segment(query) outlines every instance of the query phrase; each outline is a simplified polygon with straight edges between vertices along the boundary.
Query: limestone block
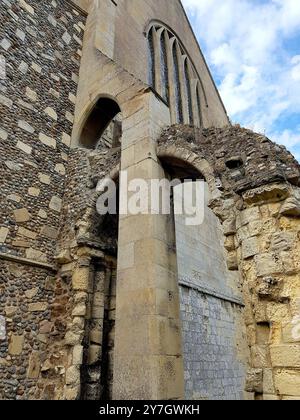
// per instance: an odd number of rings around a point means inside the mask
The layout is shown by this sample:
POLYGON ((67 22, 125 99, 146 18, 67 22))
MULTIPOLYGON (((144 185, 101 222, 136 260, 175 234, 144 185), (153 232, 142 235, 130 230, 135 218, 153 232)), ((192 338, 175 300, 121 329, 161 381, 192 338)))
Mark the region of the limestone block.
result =
POLYGON ((286 251, 290 251, 293 247, 296 239, 296 235, 292 232, 277 232, 272 236, 271 245, 271 250, 277 252, 286 251))
POLYGON ((253 257, 259 253, 259 245, 258 240, 256 237, 252 237, 243 241, 242 245, 242 249, 243 259, 247 259, 253 257))
POLYGON ((59 212, 61 211, 62 207, 62 199, 56 196, 53 196, 49 204, 49 208, 54 211, 59 212))
POLYGON ((58 117, 56 111, 52 108, 51 107, 48 107, 44 110, 45 114, 46 114, 51 118, 56 121, 57 121, 58 117))
POLYGON ((290 321, 283 324, 282 329, 282 338, 284 343, 300 343, 300 316, 299 319, 294 322, 290 322, 290 321))
POLYGON ((281 209, 280 212, 281 215, 289 217, 299 217, 300 215, 300 201, 295 197, 291 197, 286 200, 281 209))
POLYGON ((26 298, 31 299, 37 295, 39 291, 39 289, 37 288, 32 288, 34 289, 26 290, 24 294, 25 294, 26 298))
POLYGON ((6 306, 8 307, 5 307, 5 312, 6 316, 10 318, 12 317, 17 313, 18 309, 17 307, 10 306, 6 306))
POLYGON ((30 124, 23 120, 19 120, 18 123, 18 127, 27 132, 31 134, 32 134, 36 131, 35 130, 30 124))
POLYGON ((266 254, 256 255, 255 258, 256 268, 258 278, 259 277, 263 277, 282 272, 282 268, 280 264, 276 258, 274 254, 264 253, 266 254))
POLYGON ((57 164, 55 167, 55 171, 61 175, 64 176, 66 173, 66 169, 64 165, 62 164, 57 164))
POLYGON ((56 149, 56 140, 53 138, 49 137, 46 135, 42 133, 40 133, 39 136, 39 140, 45 145, 52 148, 56 149))
POLYGON ((35 14, 34 9, 33 7, 28 4, 25 0, 18 0, 19 3, 22 8, 28 13, 32 15, 34 15, 35 14))
POLYGON ((86 315, 86 311, 87 309, 85 304, 80 304, 76 305, 72 312, 72 316, 77 316, 75 317, 79 316, 80 318, 80 316, 84 317, 86 315))
POLYGON ((28 87, 26 87, 26 91, 25 93, 26 95, 31 101, 36 102, 38 98, 37 93, 28 87))
POLYGON ((252 366, 255 368, 267 368, 271 367, 271 365, 269 353, 269 346, 267 345, 256 345, 251 348, 251 352, 252 366))
POLYGON ((62 143, 69 147, 70 147, 71 143, 71 138, 68 134, 64 133, 62 135, 62 143))
POLYGON ((40 182, 46 185, 50 185, 51 184, 51 180, 50 176, 47 175, 42 173, 39 173, 38 175, 40 182))
POLYGON ((37 235, 37 233, 27 229, 23 228, 20 227, 18 230, 18 235, 22 236, 26 236, 24 237, 31 239, 36 239, 37 235))
POLYGON ((91 343, 101 345, 103 340, 103 335, 101 330, 99 329, 101 328, 96 328, 90 331, 90 341, 91 343))
POLYGON ((300 344, 289 344, 291 345, 286 345, 272 346, 270 347, 272 366, 277 367, 283 367, 300 368, 300 344))
POLYGON ((46 262, 47 262, 47 255, 40 251, 32 248, 27 248, 25 254, 26 254, 26 258, 33 261, 46 262))
POLYGON ((281 369, 283 370, 278 370, 274 372, 274 377, 276 392, 282 395, 295 396, 299 396, 300 394, 300 379, 299 370, 293 370, 281 369))
POLYGON ((263 392, 263 370, 261 369, 252 369, 247 372, 246 382, 246 386, 245 390, 248 392, 252 392, 261 393, 263 392))
POLYGON ((0 243, 5 243, 7 237, 9 233, 9 229, 5 227, 0 227, 0 243))
POLYGON ((7 196, 7 200, 12 201, 19 203, 21 201, 21 197, 19 195, 15 194, 11 194, 7 196))
POLYGON ((239 217, 240 225, 243 226, 253 221, 259 220, 261 219, 261 215, 259 207, 252 207, 245 210, 241 211, 239 217))
POLYGON ((14 210, 14 216, 17 223, 21 223, 29 221, 31 219, 31 215, 30 214, 26 208, 24 208, 20 209, 14 210))
POLYGON ((89 267, 85 267, 81 268, 77 268, 74 273, 72 277, 72 281, 73 289, 75 290, 88 291, 89 285, 89 267))
POLYGON ((271 369, 264 369, 263 372, 263 390, 264 394, 268 394, 272 395, 275 394, 275 389, 273 375, 273 370, 271 369))
POLYGON ((69 385, 79 385, 80 383, 80 370, 78 366, 72 366, 68 368, 66 372, 66 384, 69 385))
POLYGON ((283 184, 276 184, 272 185, 267 185, 254 189, 243 194, 243 198, 246 203, 250 205, 255 203, 256 204, 262 204, 272 202, 276 202, 281 201, 288 197, 289 193, 289 189, 287 185, 283 184))
POLYGON ((94 344, 89 346, 88 360, 88 364, 91 365, 92 365, 99 362, 100 358, 101 358, 102 348, 101 346, 95 345, 94 344))
POLYGON ((67 331, 66 335, 65 336, 65 345, 68 346, 74 346, 78 344, 81 344, 83 337, 83 333, 75 333, 71 331, 67 331))
POLYGON ((46 302, 39 302, 35 303, 32 303, 28 305, 28 311, 31 312, 43 312, 47 310, 48 308, 48 303, 46 302))
POLYGON ((33 197, 38 197, 40 194, 40 190, 39 188, 31 187, 28 190, 28 194, 33 197))
POLYGON ((83 361, 83 346, 79 345, 75 345, 73 350, 72 361, 73 365, 77 366, 81 366, 83 361))
POLYGON ((13 334, 10 338, 10 340, 8 350, 9 354, 13 356, 17 356, 21 354, 23 350, 24 340, 24 336, 22 335, 17 335, 13 334))
POLYGON ((40 231, 41 236, 43 236, 53 240, 56 240, 58 236, 58 231, 57 229, 46 225, 41 228, 41 233, 40 231))
POLYGON ((29 359, 29 363, 27 373, 27 378, 30 379, 36 379, 39 377, 40 371, 40 367, 41 363, 40 356, 39 352, 33 351, 35 352, 32 352, 29 359))
POLYGON ((30 155, 32 152, 32 147, 30 147, 30 146, 26 144, 21 141, 18 141, 16 147, 25 153, 30 155))
POLYGON ((47 214, 44 210, 40 209, 38 213, 38 217, 39 217, 45 220, 45 218, 46 220, 48 216, 47 214))
POLYGON ((0 129, 0 138, 3 140, 7 140, 8 136, 8 133, 4 130, 1 128, 0 129))
POLYGON ((233 271, 239 270, 238 269, 238 262, 237 253, 235 252, 229 252, 226 259, 227 260, 227 264, 228 270, 233 271))

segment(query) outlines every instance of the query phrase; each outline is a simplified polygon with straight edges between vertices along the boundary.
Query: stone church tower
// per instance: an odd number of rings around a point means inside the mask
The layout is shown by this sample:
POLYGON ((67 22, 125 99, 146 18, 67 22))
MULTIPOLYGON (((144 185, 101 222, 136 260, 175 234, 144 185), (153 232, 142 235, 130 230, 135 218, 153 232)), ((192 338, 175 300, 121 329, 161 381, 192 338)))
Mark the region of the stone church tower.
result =
MULTIPOLYGON (((261 135, 231 124, 181 4, 178 0, 1 0, 0 41, 0 160, 1 195, 0 232, 0 399, 117 399, 190 400, 219 399, 291 400, 300 398, 300 166, 289 152, 261 135), (96 209, 98 182, 109 177, 120 185, 125 172, 129 179, 202 179, 206 185, 205 222, 197 227, 185 226, 182 216, 158 214, 121 214, 100 216, 96 209)), ((121 194, 119 208, 124 204, 121 194)))

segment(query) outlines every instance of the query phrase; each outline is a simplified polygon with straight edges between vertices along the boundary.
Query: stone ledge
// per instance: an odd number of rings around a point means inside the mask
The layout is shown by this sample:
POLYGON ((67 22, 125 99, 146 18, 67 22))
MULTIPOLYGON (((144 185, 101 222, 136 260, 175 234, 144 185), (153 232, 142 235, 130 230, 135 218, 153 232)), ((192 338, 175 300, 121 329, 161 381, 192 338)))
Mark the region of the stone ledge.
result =
POLYGON ((21 264, 29 265, 33 267, 43 268, 49 270, 56 272, 57 268, 53 265, 36 261, 25 258, 20 257, 10 254, 0 253, 0 260, 4 260, 21 264))

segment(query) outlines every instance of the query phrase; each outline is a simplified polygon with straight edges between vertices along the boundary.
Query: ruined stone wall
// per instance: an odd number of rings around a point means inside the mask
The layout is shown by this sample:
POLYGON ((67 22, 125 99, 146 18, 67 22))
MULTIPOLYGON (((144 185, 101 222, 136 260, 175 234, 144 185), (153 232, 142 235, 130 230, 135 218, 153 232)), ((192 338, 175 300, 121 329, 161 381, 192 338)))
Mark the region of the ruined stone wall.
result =
POLYGON ((81 48, 86 18, 69 2, 60 0, 45 2, 34 0, 5 0, 1 2, 0 39, 0 53, 5 62, 6 77, 0 81, 0 153, 1 157, 0 176, 1 181, 0 202, 0 297, 0 318, 1 322, 0 347, 0 399, 48 399, 61 398, 65 377, 68 354, 63 352, 60 344, 65 335, 73 304, 68 282, 57 275, 54 259, 59 232, 67 166, 81 54, 81 48))
POLYGON ((159 142, 158 156, 189 163, 199 170, 206 179, 213 194, 210 206, 222 223, 228 269, 233 272, 240 272, 245 306, 244 322, 247 327, 247 344, 251 354, 246 383, 246 390, 251 398, 267 400, 291 400, 300 398, 300 310, 299 306, 300 292, 299 284, 300 274, 299 256, 300 208, 300 165, 286 149, 273 143, 265 137, 237 126, 221 130, 204 130, 200 132, 187 127, 173 127, 164 134, 159 142))

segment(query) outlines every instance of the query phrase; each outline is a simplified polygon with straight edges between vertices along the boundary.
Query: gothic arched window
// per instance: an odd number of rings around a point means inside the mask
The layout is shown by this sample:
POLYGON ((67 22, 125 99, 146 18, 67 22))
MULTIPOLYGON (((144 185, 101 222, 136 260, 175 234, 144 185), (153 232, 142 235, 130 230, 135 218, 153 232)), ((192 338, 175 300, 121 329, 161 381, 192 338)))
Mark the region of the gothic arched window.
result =
POLYGON ((187 97, 188 107, 188 111, 190 123, 192 125, 194 124, 193 109, 192 94, 190 78, 189 70, 188 65, 188 61, 189 60, 185 59, 184 66, 184 74, 186 91, 187 97))
POLYGON ((176 110, 177 122, 181 124, 183 123, 183 117, 182 102, 180 85, 180 81, 179 64, 177 52, 177 43, 176 40, 173 44, 172 50, 173 62, 174 74, 175 90, 176 110))
POLYGON ((149 64, 148 71, 148 82, 151 87, 155 89, 155 59, 154 40, 154 28, 151 28, 148 35, 148 60, 149 64))
POLYGON ((161 62, 161 71, 162 91, 162 96, 168 103, 169 101, 169 80, 168 69, 167 48, 166 39, 167 35, 166 31, 161 32, 160 41, 161 62))

